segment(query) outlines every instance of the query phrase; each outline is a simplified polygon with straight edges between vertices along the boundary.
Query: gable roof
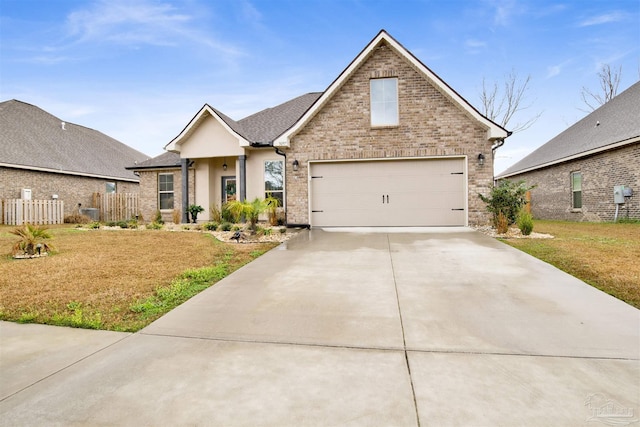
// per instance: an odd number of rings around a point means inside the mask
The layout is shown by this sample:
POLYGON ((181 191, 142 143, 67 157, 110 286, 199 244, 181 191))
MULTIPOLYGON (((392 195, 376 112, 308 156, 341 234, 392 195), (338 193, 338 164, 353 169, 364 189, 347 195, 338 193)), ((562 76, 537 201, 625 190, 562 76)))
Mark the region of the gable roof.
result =
POLYGON ((503 178, 589 155, 621 146, 640 141, 640 81, 633 85, 552 139, 500 174, 497 178, 503 178))
POLYGON ((109 179, 139 182, 139 177, 124 168, 136 161, 144 161, 148 156, 98 131, 61 120, 36 106, 17 100, 0 102, 0 166, 109 179))
POLYGON ((166 151, 179 151, 178 146, 191 135, 200 124, 208 117, 212 117, 225 127, 227 131, 236 136, 241 146, 249 146, 253 144, 271 144, 273 140, 296 122, 322 94, 320 93, 308 93, 271 108, 268 108, 237 121, 230 118, 217 109, 205 104, 181 132, 181 133, 165 146, 166 151))
POLYGON ((290 139, 306 125, 334 95, 342 86, 373 53, 377 47, 384 43, 388 45, 409 62, 431 82, 435 88, 461 107, 471 116, 487 128, 487 139, 492 140, 504 139, 510 135, 508 131, 483 115, 439 77, 385 31, 381 30, 378 34, 335 80, 331 84, 318 100, 313 105, 292 127, 288 129, 274 141, 274 145, 288 147, 290 143, 290 139))

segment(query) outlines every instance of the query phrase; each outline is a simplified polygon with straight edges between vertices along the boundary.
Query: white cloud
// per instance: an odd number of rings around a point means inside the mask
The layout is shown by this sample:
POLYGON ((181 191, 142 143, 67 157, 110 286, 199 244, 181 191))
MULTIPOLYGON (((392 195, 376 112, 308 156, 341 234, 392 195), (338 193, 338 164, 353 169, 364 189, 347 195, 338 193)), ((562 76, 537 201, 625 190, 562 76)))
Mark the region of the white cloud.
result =
POLYGON ((597 25, 623 21, 626 19, 626 15, 624 13, 617 11, 609 13, 603 14, 588 18, 582 21, 578 25, 581 27, 597 25))
POLYGON ((237 56, 242 53, 232 45, 222 42, 200 28, 205 27, 199 21, 199 17, 179 10, 173 5, 150 0, 143 0, 132 2, 125 0, 99 0, 84 8, 73 12, 68 15, 66 24, 69 36, 73 44, 92 43, 106 43, 136 47, 144 45, 161 46, 179 46, 185 41, 213 48, 220 53, 231 56, 237 56))
POLYGON ((487 48, 487 44, 486 42, 474 39, 469 39, 465 41, 465 46, 467 50, 473 53, 478 53, 483 50, 487 48))
POLYGON ((564 68, 572 62, 571 60, 566 60, 561 63, 553 65, 548 66, 547 69, 547 73, 546 77, 547 79, 552 78, 561 74, 564 68))

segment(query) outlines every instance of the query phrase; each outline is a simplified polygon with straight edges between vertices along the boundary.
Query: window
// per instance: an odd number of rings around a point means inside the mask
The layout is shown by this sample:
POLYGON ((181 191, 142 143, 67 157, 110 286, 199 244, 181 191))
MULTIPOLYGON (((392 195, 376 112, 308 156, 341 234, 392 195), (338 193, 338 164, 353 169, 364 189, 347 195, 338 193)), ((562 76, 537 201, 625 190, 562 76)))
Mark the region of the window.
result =
POLYGON ((159 208, 162 210, 174 208, 174 177, 172 173, 162 173, 158 175, 159 208))
POLYGON ((284 163, 280 160, 275 161, 265 161, 265 171, 264 175, 265 185, 265 198, 270 196, 279 200, 281 206, 283 206, 284 197, 283 196, 284 191, 283 180, 284 180, 283 169, 284 163))
POLYGON ((105 189, 105 193, 116 193, 116 183, 114 182, 107 182, 106 185, 105 189))
POLYGON ((384 78, 380 79, 374 79, 370 80, 371 115, 371 126, 397 126, 399 122, 398 115, 398 92, 397 88, 398 82, 398 78, 384 78))
POLYGON ((582 179, 581 172, 572 172, 571 175, 572 204, 572 209, 582 209, 582 179))

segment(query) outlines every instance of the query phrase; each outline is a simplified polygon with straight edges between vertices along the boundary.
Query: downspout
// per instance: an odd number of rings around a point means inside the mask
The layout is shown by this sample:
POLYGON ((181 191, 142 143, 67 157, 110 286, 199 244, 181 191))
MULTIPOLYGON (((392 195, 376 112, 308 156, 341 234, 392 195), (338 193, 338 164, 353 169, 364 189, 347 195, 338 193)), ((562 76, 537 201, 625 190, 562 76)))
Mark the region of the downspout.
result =
MULTIPOLYGON (((286 173, 285 171, 284 188, 284 201, 283 199, 284 204, 283 209, 284 207, 284 211, 285 219, 284 217, 285 225, 286 227, 288 223, 287 212, 287 202, 286 200, 288 196, 287 188, 287 184, 286 173)), ((286 153, 282 151, 277 147, 273 146, 275 153, 279 155, 284 157, 284 169, 286 172, 287 164, 286 157, 287 159, 286 153)))

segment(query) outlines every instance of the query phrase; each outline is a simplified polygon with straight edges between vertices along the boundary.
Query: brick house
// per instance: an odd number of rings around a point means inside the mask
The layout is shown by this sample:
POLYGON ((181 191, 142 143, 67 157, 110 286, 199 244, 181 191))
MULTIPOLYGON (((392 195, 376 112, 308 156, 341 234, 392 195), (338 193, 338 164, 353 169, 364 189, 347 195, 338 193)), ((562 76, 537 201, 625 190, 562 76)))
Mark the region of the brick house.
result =
POLYGON ((139 189, 139 177, 125 168, 133 163, 147 160, 147 156, 98 131, 64 121, 33 105, 16 100, 10 100, 0 103, 0 187, 0 199, 19 199, 24 195, 23 189, 28 189, 32 199, 45 200, 57 199, 65 202, 65 215, 71 214, 80 204, 84 207, 91 207, 93 193, 118 192, 138 193, 139 189))
POLYGON ((497 179, 524 180, 529 185, 537 185, 531 192, 531 211, 535 218, 581 221, 612 221, 618 209, 618 218, 640 218, 640 81, 629 88, 563 132, 499 175, 497 179), (614 196, 614 190, 622 194, 614 196))
POLYGON ((382 30, 324 92, 307 94, 238 121, 233 120, 206 104, 179 135, 164 148, 175 155, 167 154, 130 168, 141 174, 143 199, 148 202, 147 210, 159 209, 166 215, 174 209, 184 209, 192 202, 206 209, 197 219, 208 221, 208 207, 235 197, 250 199, 270 194, 283 200, 288 226, 461 226, 488 223, 487 210, 476 193, 487 194, 493 181, 492 152, 510 133, 485 117, 387 33, 382 30))

